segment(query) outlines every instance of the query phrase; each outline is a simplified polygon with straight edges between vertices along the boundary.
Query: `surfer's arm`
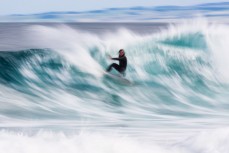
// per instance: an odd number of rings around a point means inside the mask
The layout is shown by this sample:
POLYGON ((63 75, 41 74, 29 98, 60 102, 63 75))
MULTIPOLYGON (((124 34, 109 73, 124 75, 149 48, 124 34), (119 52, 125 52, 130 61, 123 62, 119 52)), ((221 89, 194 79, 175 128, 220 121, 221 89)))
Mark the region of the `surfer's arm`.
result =
POLYGON ((110 58, 113 60, 121 60, 125 57, 121 57, 119 58, 110 58))

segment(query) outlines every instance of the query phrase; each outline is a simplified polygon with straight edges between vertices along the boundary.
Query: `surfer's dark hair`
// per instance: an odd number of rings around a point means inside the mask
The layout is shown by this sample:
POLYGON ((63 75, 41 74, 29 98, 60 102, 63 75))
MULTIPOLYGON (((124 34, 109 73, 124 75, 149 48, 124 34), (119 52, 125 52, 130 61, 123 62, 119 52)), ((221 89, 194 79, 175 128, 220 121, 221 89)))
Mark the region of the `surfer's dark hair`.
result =
POLYGON ((119 52, 119 54, 122 50, 124 53, 125 55, 125 53, 124 49, 120 49, 119 52))

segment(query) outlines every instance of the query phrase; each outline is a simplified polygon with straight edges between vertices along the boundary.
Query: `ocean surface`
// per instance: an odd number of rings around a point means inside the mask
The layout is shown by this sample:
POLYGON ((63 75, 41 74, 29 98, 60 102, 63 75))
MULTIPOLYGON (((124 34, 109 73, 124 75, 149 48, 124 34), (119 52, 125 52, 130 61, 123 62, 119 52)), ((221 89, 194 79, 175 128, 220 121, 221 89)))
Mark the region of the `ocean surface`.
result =
MULTIPOLYGON (((159 23, 44 23, 0 23, 0 153, 6 153, 229 153, 229 53, 229 29, 228 24, 210 22, 205 19, 192 19, 194 20, 171 24, 159 23), (130 80, 131 84, 127 84, 122 81, 104 76, 103 72, 112 61, 107 56, 117 57, 120 48, 125 50, 128 61, 128 66, 126 72, 126 79, 130 80)), ((112 73, 117 74, 113 69, 112 73)))
POLYGON ((167 5, 155 6, 145 6, 123 7, 118 7, 98 9, 94 10, 82 11, 58 11, 40 12, 28 14, 29 13, 20 14, 19 12, 15 12, 15 10, 7 15, 0 15, 0 21, 3 22, 66 22, 126 22, 165 22, 163 23, 179 22, 180 20, 187 19, 191 20, 194 18, 206 18, 210 21, 218 22, 229 23, 229 2, 224 2, 220 1, 213 3, 208 3, 211 1, 207 1, 203 3, 199 2, 193 2, 196 3, 200 3, 202 4, 185 5, 179 4, 181 5, 169 3, 167 5))

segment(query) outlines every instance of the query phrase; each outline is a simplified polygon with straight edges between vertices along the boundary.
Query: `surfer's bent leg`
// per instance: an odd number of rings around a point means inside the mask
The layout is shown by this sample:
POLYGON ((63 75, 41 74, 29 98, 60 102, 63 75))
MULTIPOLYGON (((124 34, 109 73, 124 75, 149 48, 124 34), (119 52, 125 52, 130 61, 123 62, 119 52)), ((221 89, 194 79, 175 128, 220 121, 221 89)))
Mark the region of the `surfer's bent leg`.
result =
POLYGON ((115 68, 119 73, 121 69, 119 65, 115 63, 111 64, 107 69, 107 72, 110 72, 112 68, 115 68))

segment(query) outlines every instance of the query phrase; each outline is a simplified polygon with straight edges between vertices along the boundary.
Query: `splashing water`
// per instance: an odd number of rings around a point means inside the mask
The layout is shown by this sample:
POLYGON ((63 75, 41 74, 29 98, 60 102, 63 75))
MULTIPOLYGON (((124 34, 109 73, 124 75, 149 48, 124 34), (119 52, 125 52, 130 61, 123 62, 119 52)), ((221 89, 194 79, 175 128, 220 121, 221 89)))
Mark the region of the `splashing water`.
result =
POLYGON ((26 38, 33 48, 0 52, 0 64, 1 70, 0 74, 1 96, 0 101, 1 105, 0 112, 1 126, 0 139, 0 150, 6 148, 10 152, 11 141, 20 143, 14 143, 11 152, 15 152, 19 149, 26 153, 36 148, 37 152, 86 152, 150 152, 154 151, 160 153, 175 152, 188 152, 215 153, 219 151, 223 153, 228 151, 227 137, 222 135, 228 133, 228 87, 229 74, 227 70, 229 30, 227 25, 211 24, 204 21, 194 21, 177 25, 171 25, 154 33, 142 34, 123 28, 110 32, 105 32, 101 34, 84 31, 64 25, 53 26, 41 25, 35 25, 27 27, 26 38), (107 53, 117 57, 117 52, 120 48, 124 48, 128 59, 127 77, 134 85, 124 85, 116 80, 109 79, 103 76, 103 70, 112 62, 107 59, 107 53), (208 141, 208 133, 202 132, 209 129, 210 136, 208 141), (202 135, 194 135, 201 131, 202 135), (44 148, 37 148, 37 146, 44 146, 44 148))

